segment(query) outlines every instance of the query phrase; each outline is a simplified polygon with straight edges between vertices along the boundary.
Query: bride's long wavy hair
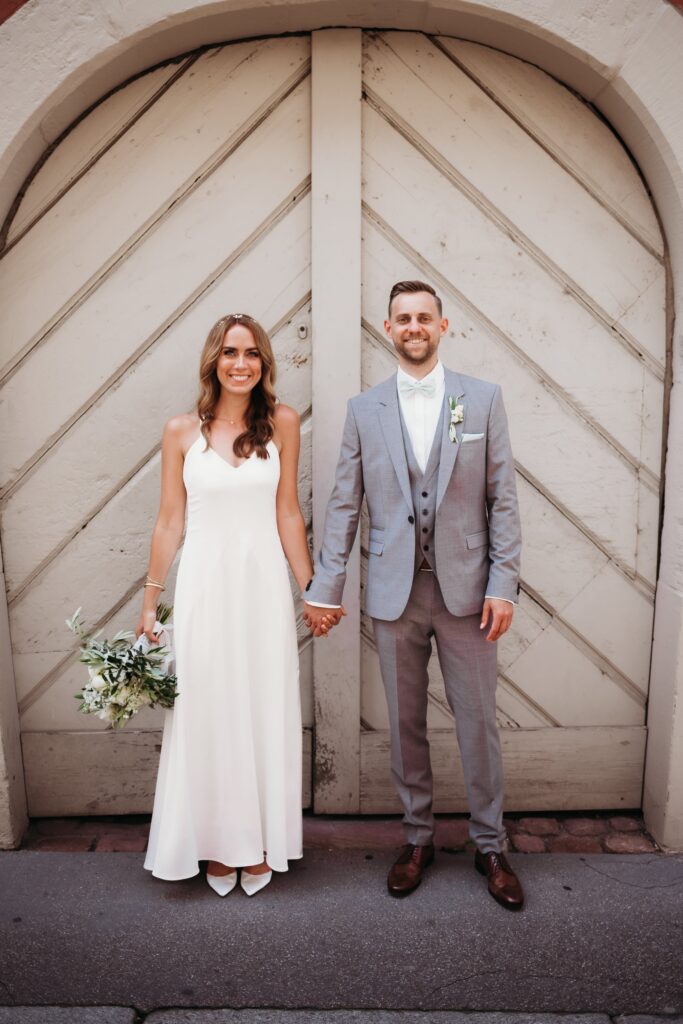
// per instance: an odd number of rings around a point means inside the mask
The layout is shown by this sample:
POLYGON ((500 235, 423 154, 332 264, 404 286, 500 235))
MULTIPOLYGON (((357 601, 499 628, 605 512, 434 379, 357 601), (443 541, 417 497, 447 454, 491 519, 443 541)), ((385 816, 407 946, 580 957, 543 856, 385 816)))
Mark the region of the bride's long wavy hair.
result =
POLYGON ((251 332, 261 360, 261 378, 251 392, 250 401, 245 419, 246 429, 234 440, 233 451, 238 458, 247 458, 254 452, 262 459, 268 458, 267 443, 272 439, 274 431, 274 412, 276 401, 274 389, 276 369, 271 343, 265 330, 256 320, 246 314, 230 314, 218 320, 210 330, 200 356, 200 391, 197 404, 197 412, 201 422, 201 432, 206 441, 206 451, 209 447, 211 424, 221 392, 221 387, 216 371, 217 363, 222 350, 227 332, 236 324, 241 324, 251 332))

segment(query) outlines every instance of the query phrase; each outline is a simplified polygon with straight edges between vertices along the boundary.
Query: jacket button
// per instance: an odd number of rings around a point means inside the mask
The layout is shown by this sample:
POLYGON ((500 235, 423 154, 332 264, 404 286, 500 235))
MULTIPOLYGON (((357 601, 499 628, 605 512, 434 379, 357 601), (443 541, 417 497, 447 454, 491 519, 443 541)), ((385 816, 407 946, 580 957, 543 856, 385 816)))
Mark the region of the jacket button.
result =
POLYGON ((414 523, 414 517, 411 515, 409 515, 408 520, 409 523, 412 524, 414 523))

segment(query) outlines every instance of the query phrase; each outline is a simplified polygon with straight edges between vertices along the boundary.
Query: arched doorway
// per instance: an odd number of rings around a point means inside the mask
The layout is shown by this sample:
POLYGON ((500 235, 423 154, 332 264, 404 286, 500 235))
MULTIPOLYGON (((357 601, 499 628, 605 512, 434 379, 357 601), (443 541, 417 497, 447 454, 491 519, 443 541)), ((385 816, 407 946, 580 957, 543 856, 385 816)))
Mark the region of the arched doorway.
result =
MULTIPOLYGON (((665 342, 663 245, 648 196, 626 152, 590 109, 540 70, 484 46, 412 33, 349 32, 348 46, 363 56, 362 159, 362 384, 369 387, 390 373, 393 364, 379 332, 388 287, 398 277, 428 277, 441 289, 454 328, 444 347, 445 362, 503 384, 511 425, 525 528, 522 599, 512 634, 501 647, 500 723, 504 731, 510 808, 632 806, 640 804, 658 528, 665 342)), ((249 307, 273 330, 282 372, 281 396, 306 414, 315 404, 310 378, 310 354, 335 372, 336 353, 308 329, 311 265, 334 252, 311 249, 309 200, 310 36, 222 45, 150 72, 121 89, 80 122, 44 164, 17 210, 0 267, 10 328, 0 395, 9 443, 2 487, 2 528, 30 807, 34 814, 144 810, 149 804, 159 732, 152 714, 116 737, 74 713, 78 671, 62 620, 79 604, 108 632, 132 622, 157 493, 157 443, 164 418, 193 401, 196 357, 205 327, 227 307, 249 307)), ((343 809, 372 812, 395 809, 388 774, 387 733, 370 632, 363 629, 362 672, 351 656, 345 668, 355 688, 345 704, 316 677, 320 715, 354 721, 358 740, 351 759, 326 738, 325 773, 320 770, 317 809, 335 809, 334 786, 357 794, 343 809), (329 763, 345 766, 329 787, 329 763)), ((453 732, 435 671, 430 712, 439 809, 462 807, 453 732)), ((302 634, 302 672, 308 728, 313 725, 310 647, 302 634)), ((317 436, 326 419, 318 414, 314 444, 333 451, 339 438, 317 436)), ((311 480, 304 460, 302 495, 310 503, 311 480)), ((347 141, 342 123, 335 126, 340 157, 347 141)))

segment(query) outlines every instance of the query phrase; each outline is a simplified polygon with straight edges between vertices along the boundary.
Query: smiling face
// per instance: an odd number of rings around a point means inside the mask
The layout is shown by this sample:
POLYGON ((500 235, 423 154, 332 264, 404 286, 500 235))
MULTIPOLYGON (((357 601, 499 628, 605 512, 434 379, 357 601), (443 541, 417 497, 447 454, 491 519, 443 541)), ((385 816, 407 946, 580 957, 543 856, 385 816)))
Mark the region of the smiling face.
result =
POLYGON ((432 370, 438 361, 438 347, 442 336, 448 328, 448 321, 441 316, 434 296, 428 292, 406 292, 395 296, 392 302, 389 317, 384 323, 385 331, 394 343, 401 367, 409 374, 422 377, 432 370))
POLYGON ((215 372, 221 387, 231 394, 247 395, 256 385, 262 376, 262 359, 254 337, 251 332, 244 324, 234 324, 226 331, 216 365, 215 372))

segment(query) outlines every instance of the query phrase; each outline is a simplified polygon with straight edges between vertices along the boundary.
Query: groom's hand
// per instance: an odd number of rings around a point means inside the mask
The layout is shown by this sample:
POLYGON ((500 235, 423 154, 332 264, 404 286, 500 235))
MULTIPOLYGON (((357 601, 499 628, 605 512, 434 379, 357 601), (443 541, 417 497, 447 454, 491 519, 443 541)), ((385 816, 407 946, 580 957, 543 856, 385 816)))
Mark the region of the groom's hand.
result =
POLYGON ((490 619, 491 626, 485 638, 487 642, 494 642, 508 630, 512 621, 514 605, 504 600, 493 598, 486 598, 483 607, 480 629, 485 629, 490 619))
POLYGON ((314 637, 327 636, 330 629, 337 625, 346 612, 344 608, 324 607, 313 606, 305 602, 303 616, 304 620, 311 630, 314 637))

